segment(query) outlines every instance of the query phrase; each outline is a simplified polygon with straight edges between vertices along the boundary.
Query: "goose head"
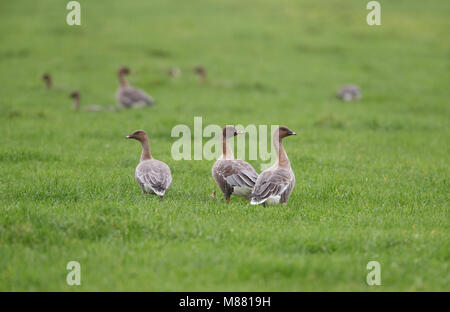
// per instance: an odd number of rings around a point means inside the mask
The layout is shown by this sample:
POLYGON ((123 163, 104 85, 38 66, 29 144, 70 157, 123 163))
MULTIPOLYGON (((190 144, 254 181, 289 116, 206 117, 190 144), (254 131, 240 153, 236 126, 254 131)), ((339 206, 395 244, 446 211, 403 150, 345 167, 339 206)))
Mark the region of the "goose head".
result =
POLYGON ((119 76, 126 75, 130 74, 131 72, 129 68, 125 66, 123 66, 118 69, 118 74, 119 76))
POLYGON ((75 100, 74 105, 74 109, 77 110, 79 108, 80 104, 80 95, 79 91, 74 91, 68 96, 71 98, 75 100))
POLYGON ((223 138, 228 139, 233 137, 239 134, 243 134, 244 132, 240 130, 238 130, 233 126, 225 126, 223 129, 223 138))
POLYGON ((135 131, 129 135, 128 134, 125 138, 129 139, 133 139, 137 140, 141 142, 145 141, 147 139, 147 135, 145 131, 143 130, 137 130, 135 131))
POLYGON ((196 66, 194 69, 194 72, 198 75, 199 75, 201 82, 204 82, 206 78, 206 71, 204 67, 200 66, 196 66))
POLYGON ((51 87, 51 78, 50 74, 46 73, 42 75, 42 78, 46 84, 46 87, 49 88, 51 87))
POLYGON ((284 126, 280 126, 278 129, 278 137, 280 141, 284 138, 292 135, 296 135, 296 133, 288 128, 284 126))
POLYGON ((73 91, 69 96, 70 98, 75 99, 79 99, 80 97, 80 93, 77 91, 73 91))

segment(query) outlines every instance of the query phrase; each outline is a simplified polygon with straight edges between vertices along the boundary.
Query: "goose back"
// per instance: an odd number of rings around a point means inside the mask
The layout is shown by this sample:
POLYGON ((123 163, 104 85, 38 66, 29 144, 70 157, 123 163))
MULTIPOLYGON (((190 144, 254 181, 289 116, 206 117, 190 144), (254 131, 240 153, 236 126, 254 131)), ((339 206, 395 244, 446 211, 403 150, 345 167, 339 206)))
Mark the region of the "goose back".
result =
POLYGON ((215 163, 212 169, 212 175, 215 181, 224 194, 228 201, 231 195, 240 196, 249 196, 256 182, 258 175, 253 167, 245 161, 236 159, 218 159, 215 163))
POLYGON ((135 178, 144 193, 153 193, 161 197, 163 197, 170 186, 172 181, 171 171, 167 164, 161 161, 152 158, 140 162, 136 169, 135 178))
POLYGON ((116 94, 116 98, 120 105, 126 108, 132 108, 135 103, 144 103, 149 106, 156 104, 152 97, 151 97, 141 90, 126 85, 124 86, 120 86, 116 94))
POLYGON ((251 204, 255 205, 265 203, 272 204, 285 203, 289 199, 295 184, 295 177, 291 168, 274 167, 266 170, 260 174, 257 180, 251 196, 252 198, 251 204))

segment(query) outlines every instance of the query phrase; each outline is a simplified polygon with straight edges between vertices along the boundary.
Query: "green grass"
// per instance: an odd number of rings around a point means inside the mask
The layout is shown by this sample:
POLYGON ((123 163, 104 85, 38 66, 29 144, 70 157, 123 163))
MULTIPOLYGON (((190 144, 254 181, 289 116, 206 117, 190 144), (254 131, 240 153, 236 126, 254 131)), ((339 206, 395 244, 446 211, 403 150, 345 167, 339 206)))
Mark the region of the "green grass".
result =
MULTIPOLYGON (((449 82, 449 1, 382 1, 381 27, 369 27, 366 23, 366 1, 237 1, 82 1, 82 27, 71 27, 65 24, 65 1, 16 1, 1 1, 0 12, 0 290, 48 290, 274 291, 374 291, 449 291, 449 82), (221 196, 215 199, 209 196, 214 186, 210 171, 213 161, 174 161, 171 157, 171 128, 178 124, 192 125, 194 116, 203 116, 203 124, 284 124, 299 134, 286 140, 285 146, 298 181, 286 207, 254 207, 237 197, 227 206, 221 196), (174 181, 164 201, 142 195, 133 177, 140 153, 139 143, 125 140, 124 136, 139 128, 148 130, 154 157, 170 164, 174 181), (71 111, 70 90, 80 89, 84 105, 115 106, 116 70, 121 65, 129 65, 136 73, 129 78, 133 84, 148 91, 159 103, 151 109, 93 113, 71 111), (344 83, 356 83, 362 87, 362 101, 343 103, 334 97, 335 90, 344 83), (366 264, 373 259, 381 263, 382 286, 370 287, 366 285, 366 264), (66 286, 66 263, 72 260, 81 262, 82 286, 66 286), (199 84, 191 69, 196 65, 207 67, 209 83, 199 84), (48 71, 54 76, 55 90, 46 91, 39 76, 48 71), (173 66, 182 68, 183 77, 172 82, 165 73, 173 66)), ((250 161, 258 169, 261 161, 250 161)))

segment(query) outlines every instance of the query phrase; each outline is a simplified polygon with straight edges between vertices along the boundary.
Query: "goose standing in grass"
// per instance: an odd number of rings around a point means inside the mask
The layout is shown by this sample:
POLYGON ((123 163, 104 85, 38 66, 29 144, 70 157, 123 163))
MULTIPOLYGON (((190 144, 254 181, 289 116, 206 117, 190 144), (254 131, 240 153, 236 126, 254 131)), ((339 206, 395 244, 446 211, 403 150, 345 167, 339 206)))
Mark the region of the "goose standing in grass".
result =
POLYGON ((361 90, 358 86, 354 85, 345 85, 338 90, 337 94, 338 98, 343 99, 341 100, 348 101, 357 100, 361 99, 361 90))
POLYGON ((225 197, 227 203, 229 203, 231 195, 247 197, 250 195, 257 179, 258 175, 253 167, 248 163, 242 160, 234 159, 233 151, 227 143, 228 139, 232 138, 237 135, 244 133, 236 129, 232 126, 227 126, 223 128, 222 139, 222 145, 223 149, 221 157, 214 163, 212 170, 212 175, 216 183, 222 191, 225 197))
POLYGON ((206 69, 203 67, 201 66, 197 66, 194 68, 194 72, 199 76, 201 84, 202 82, 203 84, 206 80, 206 69))
POLYGON ((180 77, 181 75, 181 71, 179 68, 175 67, 174 67, 169 69, 168 74, 170 77, 175 79, 180 77))
MULTIPOLYGON (((79 91, 74 91, 70 94, 70 98, 74 99, 74 103, 73 107, 75 111, 78 111, 80 108, 81 96, 79 91)), ((88 111, 95 111, 93 112, 101 111, 102 109, 102 107, 97 105, 95 105, 91 106, 83 107, 83 110, 88 111)))
POLYGON ((288 136, 297 134, 286 127, 282 126, 275 131, 273 138, 273 142, 277 156, 277 162, 271 167, 262 172, 259 176, 257 180, 251 196, 251 205, 264 204, 271 204, 286 203, 295 185, 295 177, 290 165, 290 163, 282 143, 282 139, 288 136))
POLYGON ((141 188, 143 193, 154 194, 158 195, 162 199, 171 184, 172 180, 170 168, 163 162, 155 159, 151 156, 148 136, 144 130, 138 130, 125 137, 128 139, 135 139, 142 143, 142 152, 139 165, 136 167, 135 178, 141 188))
POLYGON ((135 108, 141 106, 150 106, 155 104, 153 98, 148 95, 143 91, 135 88, 127 84, 126 76, 130 73, 129 67, 121 67, 118 71, 118 76, 120 85, 118 90, 116 93, 116 98, 118 102, 122 107, 127 108, 135 108))
POLYGON ((52 87, 52 79, 50 75, 51 74, 45 73, 42 77, 42 78, 44 81, 47 89, 51 89, 52 87))

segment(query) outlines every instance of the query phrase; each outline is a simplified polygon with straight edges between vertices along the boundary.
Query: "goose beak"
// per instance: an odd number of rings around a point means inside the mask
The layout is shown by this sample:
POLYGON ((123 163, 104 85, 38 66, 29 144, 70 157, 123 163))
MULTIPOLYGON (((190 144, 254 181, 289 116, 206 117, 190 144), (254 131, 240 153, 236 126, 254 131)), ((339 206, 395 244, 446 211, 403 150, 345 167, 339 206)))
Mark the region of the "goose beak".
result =
POLYGON ((240 130, 237 130, 236 133, 239 134, 244 134, 244 131, 240 130))
POLYGON ((124 138, 129 139, 133 138, 133 136, 132 135, 128 135, 124 138))
POLYGON ((296 135, 296 133, 292 131, 289 130, 288 133, 288 135, 296 135))

